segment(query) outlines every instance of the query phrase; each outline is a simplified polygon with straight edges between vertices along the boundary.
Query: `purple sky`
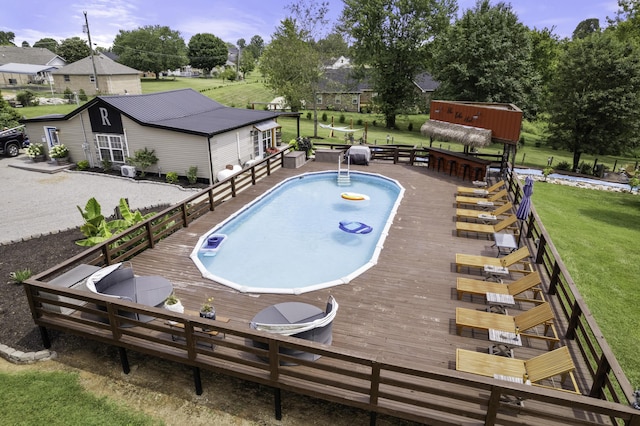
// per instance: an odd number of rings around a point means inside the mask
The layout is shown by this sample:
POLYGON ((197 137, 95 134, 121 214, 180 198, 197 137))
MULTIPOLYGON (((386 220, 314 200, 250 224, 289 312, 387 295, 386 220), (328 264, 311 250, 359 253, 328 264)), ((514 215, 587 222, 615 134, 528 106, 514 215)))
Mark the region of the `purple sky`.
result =
MULTIPOLYGON (((212 33, 227 42, 235 43, 242 37, 248 42, 255 35, 259 35, 268 42, 277 25, 288 13, 287 7, 293 0, 240 0, 236 1, 204 0, 191 0, 184 2, 157 0, 22 0, 3 3, 0 18, 0 31, 13 31, 16 36, 14 42, 19 46, 24 40, 32 44, 45 36, 60 40, 76 36, 86 38, 82 31, 84 20, 83 10, 88 13, 92 42, 104 47, 109 47, 119 30, 133 30, 146 25, 163 25, 179 31, 187 43, 192 35, 199 33, 212 33)), ((555 27, 555 34, 569 38, 579 21, 590 18, 599 18, 602 27, 606 25, 606 16, 613 16, 618 8, 616 0, 515 0, 510 2, 520 21, 531 28, 555 27)), ((342 0, 329 0, 330 8, 329 17, 335 22, 343 7, 342 0)), ((460 11, 473 7, 476 0, 458 0, 460 11)))

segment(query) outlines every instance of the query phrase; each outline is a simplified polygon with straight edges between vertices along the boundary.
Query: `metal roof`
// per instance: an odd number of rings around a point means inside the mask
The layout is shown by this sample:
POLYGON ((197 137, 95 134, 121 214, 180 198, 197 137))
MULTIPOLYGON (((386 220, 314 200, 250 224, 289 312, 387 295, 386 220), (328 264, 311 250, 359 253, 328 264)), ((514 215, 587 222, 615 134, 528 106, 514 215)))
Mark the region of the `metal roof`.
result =
POLYGON ((17 63, 7 63, 9 64, 0 65, 0 73, 28 74, 33 75, 45 71, 52 71, 58 68, 50 66, 44 65, 40 65, 17 63))
POLYGON ((299 113, 287 113, 227 107, 191 89, 180 89, 178 90, 138 95, 126 95, 100 96, 96 98, 65 116, 56 117, 50 116, 21 120, 21 122, 38 122, 59 119, 67 120, 84 110, 90 108, 99 103, 107 104, 141 125, 161 128, 174 131, 211 137, 215 135, 246 126, 274 119, 282 115, 299 115, 299 113))

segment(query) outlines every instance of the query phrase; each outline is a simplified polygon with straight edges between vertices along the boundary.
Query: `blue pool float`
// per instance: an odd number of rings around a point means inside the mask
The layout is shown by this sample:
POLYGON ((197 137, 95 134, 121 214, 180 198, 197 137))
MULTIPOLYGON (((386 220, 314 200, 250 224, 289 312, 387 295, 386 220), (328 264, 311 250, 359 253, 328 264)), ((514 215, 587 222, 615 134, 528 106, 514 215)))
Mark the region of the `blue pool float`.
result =
POLYGON ((349 233, 358 234, 366 234, 370 233, 373 229, 372 227, 363 223, 355 221, 339 221, 339 228, 344 231, 349 233))
POLYGON ((214 256, 220 248, 222 244, 226 239, 228 235, 222 234, 210 234, 206 239, 200 250, 203 252, 204 256, 214 256))

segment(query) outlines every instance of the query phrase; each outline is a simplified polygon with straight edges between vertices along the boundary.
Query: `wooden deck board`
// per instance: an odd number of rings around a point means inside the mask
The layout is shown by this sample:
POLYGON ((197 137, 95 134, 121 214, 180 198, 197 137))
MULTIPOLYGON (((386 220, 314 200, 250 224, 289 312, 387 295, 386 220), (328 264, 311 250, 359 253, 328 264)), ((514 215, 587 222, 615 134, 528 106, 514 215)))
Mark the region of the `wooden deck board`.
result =
MULTIPOLYGON (((454 265, 455 253, 479 254, 494 257, 497 253, 490 240, 455 236, 455 191, 461 180, 423 168, 372 162, 370 166, 352 166, 352 169, 381 174, 399 181, 405 187, 405 194, 385 242, 377 265, 347 284, 299 295, 244 294, 202 277, 189 256, 199 237, 281 180, 307 172, 332 169, 328 163, 309 162, 300 169, 281 169, 199 219, 134 258, 132 263, 137 274, 163 275, 173 283, 177 294, 187 309, 195 310, 209 297, 214 297, 217 312, 237 324, 249 324, 254 315, 267 306, 284 301, 302 301, 324 308, 328 295, 333 295, 341 306, 333 325, 333 346, 368 353, 387 360, 403 360, 427 367, 455 368, 455 349, 486 350, 490 343, 482 332, 455 335, 455 307, 483 309, 480 298, 458 300, 454 291, 457 275, 454 265)), ((577 351, 571 351, 577 367, 576 377, 583 393, 587 393, 590 380, 577 351)), ((515 349, 516 356, 525 359, 546 350, 546 345, 530 341, 531 346, 515 349)), ((271 261, 286 264, 296 257, 296 253, 273 253, 271 261)), ((562 336, 565 322, 559 320, 558 331, 562 336)), ((255 268, 266 260, 255 261, 255 268)), ((561 344, 571 346, 570 342, 562 340, 561 344)))

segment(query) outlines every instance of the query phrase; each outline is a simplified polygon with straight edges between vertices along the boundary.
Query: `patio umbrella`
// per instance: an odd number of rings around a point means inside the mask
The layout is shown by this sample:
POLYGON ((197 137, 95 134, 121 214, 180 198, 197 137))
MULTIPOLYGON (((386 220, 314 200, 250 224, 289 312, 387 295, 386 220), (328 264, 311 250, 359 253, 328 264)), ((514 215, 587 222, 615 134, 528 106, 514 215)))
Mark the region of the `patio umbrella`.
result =
POLYGON ((521 220, 520 232, 518 238, 518 245, 520 245, 520 241, 523 231, 524 223, 527 219, 529 215, 531 203, 531 199, 530 198, 533 192, 533 180, 531 176, 527 176, 523 190, 524 195, 516 212, 516 217, 521 220))

